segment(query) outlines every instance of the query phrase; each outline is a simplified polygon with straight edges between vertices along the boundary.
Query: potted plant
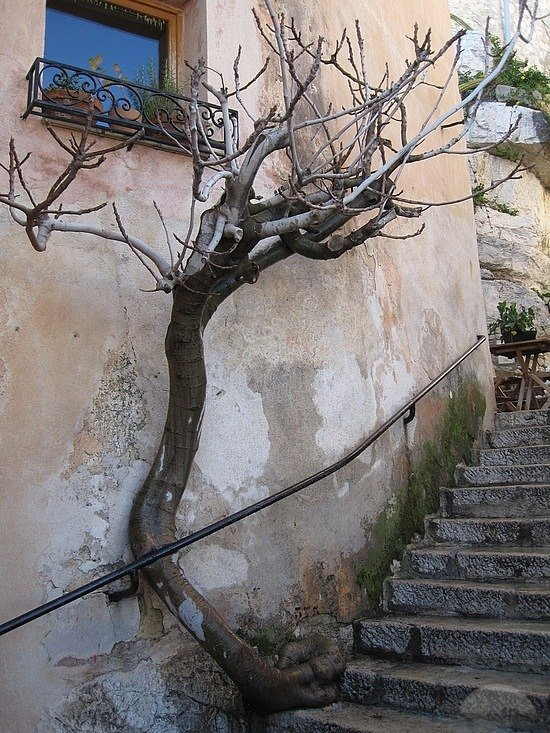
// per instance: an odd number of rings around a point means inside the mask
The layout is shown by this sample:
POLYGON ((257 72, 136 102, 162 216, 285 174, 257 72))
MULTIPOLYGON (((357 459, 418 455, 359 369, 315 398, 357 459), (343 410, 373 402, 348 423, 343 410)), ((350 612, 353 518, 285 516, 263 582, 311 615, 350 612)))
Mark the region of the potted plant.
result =
MULTIPOLYGON (((111 119, 124 121, 141 122, 142 116, 140 101, 138 96, 129 85, 129 81, 124 75, 119 65, 116 62, 113 66, 114 75, 120 80, 120 84, 114 84, 107 82, 101 89, 101 95, 107 99, 112 100, 111 106, 108 111, 108 115, 111 119)), ((92 72, 101 73, 105 73, 103 66, 103 54, 98 54, 88 60, 88 64, 92 72)), ((110 128, 112 131, 126 133, 134 131, 124 126, 111 123, 110 128)))
POLYGON ((525 308, 519 308, 515 302, 502 301, 497 304, 499 318, 490 325, 489 330, 489 334, 494 334, 499 330, 505 343, 536 339, 535 318, 535 312, 533 307, 525 308))
MULTIPOLYGON (((52 81, 43 91, 43 98, 60 106, 85 112, 94 112, 100 115, 103 111, 103 104, 94 95, 91 88, 93 79, 85 72, 77 72, 71 73, 61 68, 52 81)), ((80 119, 79 115, 61 111, 56 113, 56 117, 73 121, 80 119)))
POLYGON ((160 84, 154 60, 151 58, 148 65, 140 68, 137 73, 135 79, 136 83, 149 89, 139 89, 142 103, 143 115, 146 122, 159 128, 158 136, 160 140, 165 139, 166 133, 176 136, 181 136, 188 118, 187 114, 180 103, 173 99, 170 95, 180 95, 181 93, 173 73, 165 61, 160 76, 160 84))

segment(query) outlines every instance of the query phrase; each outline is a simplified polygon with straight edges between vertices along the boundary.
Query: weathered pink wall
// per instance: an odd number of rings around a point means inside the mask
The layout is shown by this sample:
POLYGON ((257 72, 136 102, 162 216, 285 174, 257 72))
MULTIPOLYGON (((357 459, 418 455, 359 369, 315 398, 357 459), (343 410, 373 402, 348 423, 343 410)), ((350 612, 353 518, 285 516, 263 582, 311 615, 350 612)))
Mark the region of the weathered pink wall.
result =
MULTIPOLYGON (((335 263, 290 261, 267 272, 257 286, 244 288, 218 311, 207 337, 210 388, 203 438, 180 517, 183 533, 266 495, 334 460, 390 415, 472 343, 484 327, 472 207, 467 203, 428 211, 423 236, 405 241, 375 239, 335 263)), ((146 272, 126 248, 83 237, 57 235, 46 254, 37 255, 5 211, 0 211, 0 325, 1 534, 2 620, 74 587, 129 559, 125 527, 132 498, 155 450, 166 400, 163 340, 170 305, 168 296, 139 292, 150 285, 146 272)), ((11 733, 60 730, 98 731, 185 730, 172 701, 175 681, 166 671, 189 666, 191 644, 149 595, 110 607, 99 593, 1 639, 0 728, 11 733)), ((363 603, 354 578, 367 527, 387 507, 395 487, 403 483, 405 436, 396 429, 350 468, 301 497, 193 549, 180 562, 234 624, 254 629, 255 619, 289 628, 308 613, 329 613, 339 621, 349 621, 363 603), (323 596, 320 591, 331 576, 338 580, 323 596)), ((164 236, 152 206, 154 197, 172 230, 183 232, 188 217, 190 164, 186 157, 136 145, 129 154, 118 153, 97 172, 86 173, 72 189, 70 200, 80 206, 116 199, 128 230, 162 248, 164 236)), ((1 35, 3 104, 0 127, 0 150, 5 158, 10 135, 22 153, 33 150, 28 180, 43 189, 58 170, 62 155, 39 119, 19 120, 26 98, 24 76, 33 59, 42 53, 44 1, 3 2, 1 35)), ((334 38, 359 15, 367 38, 368 62, 376 81, 386 60, 398 74, 414 22, 433 29, 435 46, 447 38, 450 28, 445 0, 306 3, 295 0, 284 5, 308 29, 334 38)), ((183 5, 185 36, 194 57, 202 44, 210 65, 229 74, 239 42, 244 45, 243 78, 259 66, 263 53, 246 0, 193 0, 183 5)), ((464 158, 448 156, 422 165, 401 178, 408 196, 441 202, 468 194, 469 184, 464 158)), ((488 357, 480 352, 467 366, 489 395, 490 377, 488 357)), ((252 108, 267 104, 275 95, 271 81, 246 96, 252 108)), ((411 125, 417 124, 434 98, 434 90, 409 110, 411 125)), ((263 175, 266 192, 278 185, 281 158, 263 175)), ((417 222, 391 225, 392 234, 413 230, 417 222)), ((113 227, 109 207, 96 218, 113 227)), ((327 84, 324 95, 344 92, 327 84)))

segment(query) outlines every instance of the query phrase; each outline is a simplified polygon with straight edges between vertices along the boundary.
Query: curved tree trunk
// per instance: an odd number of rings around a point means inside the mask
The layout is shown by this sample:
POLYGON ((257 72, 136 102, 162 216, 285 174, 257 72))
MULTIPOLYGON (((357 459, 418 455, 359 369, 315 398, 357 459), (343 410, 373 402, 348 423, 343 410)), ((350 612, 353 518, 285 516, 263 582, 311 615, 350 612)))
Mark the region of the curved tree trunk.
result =
MULTIPOLYGON (((169 368, 170 388, 168 412, 160 447, 150 472, 134 503, 130 525, 130 540, 135 557, 139 557, 157 547, 175 541, 175 514, 182 497, 199 441, 206 390, 206 375, 203 348, 203 332, 211 316, 224 296, 214 294, 213 289, 220 281, 204 271, 193 277, 193 290, 180 286, 173 291, 173 309, 166 339, 166 354, 169 368)), ((172 558, 165 558, 148 567, 145 572, 153 588, 172 612, 199 643, 231 677, 249 703, 256 709, 265 712, 297 707, 325 705, 335 700, 338 692, 337 681, 344 668, 343 660, 336 646, 322 637, 315 637, 291 644, 282 652, 278 668, 273 667, 259 657, 257 652, 231 631, 218 613, 188 581, 172 558)))

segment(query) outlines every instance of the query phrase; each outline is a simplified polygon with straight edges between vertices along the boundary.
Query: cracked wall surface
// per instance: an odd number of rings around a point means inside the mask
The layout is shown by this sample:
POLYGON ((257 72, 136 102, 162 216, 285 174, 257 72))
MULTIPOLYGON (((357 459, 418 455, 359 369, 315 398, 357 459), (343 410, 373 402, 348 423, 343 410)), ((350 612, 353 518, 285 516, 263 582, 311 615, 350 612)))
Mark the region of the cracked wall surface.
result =
MULTIPOLYGON (((375 239, 332 264, 293 259, 264 273, 256 286, 246 286, 219 308, 206 334, 209 387, 202 441, 178 517, 180 534, 197 529, 316 471, 349 450, 469 347, 485 327, 471 203, 427 211, 425 233, 410 241, 375 239)), ((167 396, 163 343, 170 307, 169 296, 139 292, 151 286, 146 272, 127 249, 90 238, 58 235, 44 255, 35 253, 3 209, 0 213, 0 431, 0 484, 2 621, 130 561, 126 527, 132 500, 153 458, 162 427, 167 396)), ((246 730, 246 715, 232 686, 178 626, 147 588, 114 606, 100 591, 0 639, 0 728, 3 733, 62 732, 157 733, 246 730)), ((349 650, 348 623, 370 603, 355 578, 365 555, 365 533, 407 479, 407 453, 429 439, 442 398, 435 395, 422 427, 397 425, 351 465, 311 489, 181 553, 177 561, 238 631, 265 653, 286 636, 325 627, 349 650)), ((116 199, 127 229, 162 249, 165 237, 151 202, 154 197, 170 229, 181 233, 189 217, 191 166, 186 157, 135 145, 129 154, 118 153, 97 172, 85 172, 68 199, 80 206, 116 199)), ((11 134, 23 154, 33 149, 30 184, 43 189, 59 169, 60 151, 39 120, 18 118, 26 103, 25 72, 42 51, 44 0, 4 3, 2 89, 14 104, 1 109, 0 154, 4 160, 11 134)), ((395 74, 410 49, 406 39, 416 21, 442 42, 451 32, 444 0, 388 3, 321 0, 318 9, 295 0, 287 6, 315 33, 331 36, 358 15, 369 32, 368 63, 374 78, 380 78, 386 60, 395 74)), ((229 74, 238 43, 247 38, 242 78, 260 65, 263 53, 246 0, 191 0, 184 4, 189 48, 206 50, 209 64, 229 74)), ((401 179, 410 196, 441 200, 461 197, 469 188, 467 168, 461 155, 427 162, 401 179)), ((479 350, 461 371, 474 374, 489 397, 491 386, 488 355, 479 350)), ((274 95, 274 71, 263 88, 247 92, 252 109, 268 104, 274 95)), ((284 160, 276 157, 259 184, 269 193, 280 183, 284 160)), ((114 226, 109 207, 94 214, 98 224, 114 226)), ((387 229, 392 234, 414 231, 415 221, 387 229)), ((420 104, 409 111, 411 125, 423 118, 420 104)))

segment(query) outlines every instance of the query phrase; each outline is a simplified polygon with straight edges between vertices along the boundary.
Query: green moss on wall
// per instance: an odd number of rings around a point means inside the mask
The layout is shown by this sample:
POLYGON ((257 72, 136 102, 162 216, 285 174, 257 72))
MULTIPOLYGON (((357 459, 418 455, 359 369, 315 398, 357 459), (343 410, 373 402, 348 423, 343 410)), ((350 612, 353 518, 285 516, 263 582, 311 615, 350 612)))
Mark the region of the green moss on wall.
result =
POLYGON ((357 575, 357 582, 366 594, 369 609, 373 610, 378 606, 381 595, 383 581, 389 574, 392 561, 401 558, 404 549, 416 533, 422 533, 424 515, 436 512, 439 504, 439 487, 451 484, 456 464, 470 462, 472 446, 479 433, 480 427, 485 411, 485 398, 474 380, 470 380, 462 385, 452 396, 447 398, 440 424, 434 431, 436 438, 425 443, 419 453, 419 457, 411 467, 408 485, 402 491, 391 496, 385 508, 367 531, 368 549, 364 563, 357 575))
POLYGON ((252 646, 256 647, 260 656, 265 657, 271 657, 276 653, 280 646, 280 642, 277 637, 277 634, 265 631, 255 636, 250 637, 248 641, 252 646))

